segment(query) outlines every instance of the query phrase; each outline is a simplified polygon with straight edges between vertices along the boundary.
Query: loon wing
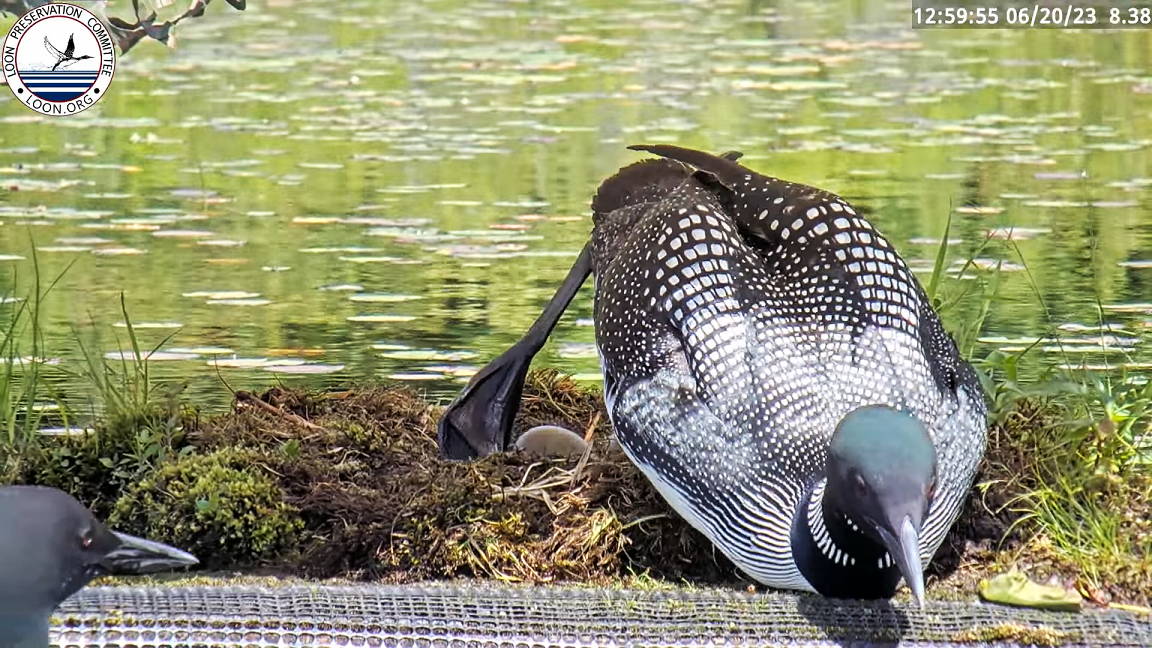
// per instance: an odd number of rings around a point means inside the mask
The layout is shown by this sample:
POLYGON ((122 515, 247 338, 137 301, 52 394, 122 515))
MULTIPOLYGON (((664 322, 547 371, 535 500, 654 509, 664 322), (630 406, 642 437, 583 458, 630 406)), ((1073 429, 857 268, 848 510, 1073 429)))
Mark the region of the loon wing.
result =
POLYGON ((44 37, 44 43, 49 52, 58 59, 64 59, 69 57, 62 53, 56 48, 51 44, 47 36, 44 37))
POLYGON ((74 54, 75 50, 74 35, 70 34, 69 40, 65 50, 64 55, 67 58, 72 58, 74 54))
POLYGON ((857 334, 871 327, 900 331, 917 339, 939 392, 953 395, 961 384, 972 394, 983 393, 975 373, 961 358, 954 342, 945 332, 920 284, 889 242, 840 197, 826 191, 761 175, 735 162, 702 152, 669 145, 637 145, 628 147, 684 162, 713 175, 732 192, 731 217, 736 221, 749 244, 760 251, 770 272, 784 284, 790 286, 797 315, 818 326, 843 326, 857 334), (826 298, 833 292, 840 300, 826 298))
MULTIPOLYGON (((766 275, 729 216, 727 204, 709 176, 683 175, 681 181, 660 199, 618 207, 593 234, 594 242, 608 232, 620 238, 610 257, 596 260, 597 283, 595 305, 596 338, 605 379, 605 397, 615 426, 618 422, 635 431, 637 443, 623 443, 642 455, 647 445, 657 452, 676 454, 680 463, 696 462, 699 439, 725 447, 712 449, 717 457, 731 452, 752 461, 753 457, 734 451, 748 442, 747 426, 731 424, 738 419, 747 424, 761 395, 754 387, 751 371, 756 350, 753 306, 766 300, 760 288, 772 290, 766 275), (632 400, 659 384, 665 403, 645 405, 655 394, 632 400), (608 229, 615 219, 633 220, 627 233, 608 229), (700 435, 686 419, 707 423, 712 432, 700 435), (668 411, 655 418, 643 414, 653 407, 669 407, 668 411), (638 219, 627 210, 644 209, 638 219)), ((659 458, 640 457, 640 463, 662 463, 659 458)), ((625 438, 630 432, 618 428, 618 434, 625 438)), ((723 472, 732 475, 736 465, 723 472)))
POLYGON ((511 435, 515 416, 519 408, 523 385, 533 357, 542 347, 561 316, 591 271, 591 245, 587 243, 553 298, 522 339, 480 370, 442 415, 438 424, 438 443, 442 457, 453 460, 466 460, 506 450, 512 444, 511 435))

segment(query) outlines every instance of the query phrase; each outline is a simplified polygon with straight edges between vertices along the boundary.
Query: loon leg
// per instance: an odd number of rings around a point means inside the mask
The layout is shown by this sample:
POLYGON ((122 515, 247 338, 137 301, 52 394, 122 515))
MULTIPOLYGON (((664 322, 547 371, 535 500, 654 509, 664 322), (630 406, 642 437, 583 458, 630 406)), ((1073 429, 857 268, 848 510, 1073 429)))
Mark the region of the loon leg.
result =
POLYGON ((522 339, 480 370, 444 412, 438 424, 438 444, 442 458, 453 460, 467 460, 503 451, 510 446, 513 423, 520 404, 524 382, 532 360, 542 347, 561 316, 591 272, 591 242, 584 247, 561 285, 547 306, 522 339))
MULTIPOLYGON (((523 338, 480 370, 444 412, 438 424, 438 444, 442 458, 453 460, 466 460, 504 451, 511 445, 512 426, 519 406, 525 379, 533 358, 540 350, 561 316, 591 272, 591 243, 587 243, 551 301, 523 338)), ((727 151, 718 157, 732 162, 743 156, 740 151, 727 151)))

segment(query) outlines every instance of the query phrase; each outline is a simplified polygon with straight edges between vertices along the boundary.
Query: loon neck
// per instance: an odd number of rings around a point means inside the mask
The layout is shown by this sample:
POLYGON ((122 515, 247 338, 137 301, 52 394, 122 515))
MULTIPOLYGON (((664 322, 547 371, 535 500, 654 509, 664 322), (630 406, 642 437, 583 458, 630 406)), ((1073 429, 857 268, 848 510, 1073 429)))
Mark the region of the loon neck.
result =
POLYGON ((0 610, 0 644, 8 648, 47 648, 49 644, 51 609, 41 614, 14 614, 10 615, 0 610))
POLYGON ((888 599, 893 595, 902 577, 899 569, 884 547, 863 533, 844 512, 837 509, 825 492, 826 481, 822 478, 808 490, 793 518, 791 534, 791 542, 793 557, 801 573, 813 588, 823 596, 833 598, 888 599))

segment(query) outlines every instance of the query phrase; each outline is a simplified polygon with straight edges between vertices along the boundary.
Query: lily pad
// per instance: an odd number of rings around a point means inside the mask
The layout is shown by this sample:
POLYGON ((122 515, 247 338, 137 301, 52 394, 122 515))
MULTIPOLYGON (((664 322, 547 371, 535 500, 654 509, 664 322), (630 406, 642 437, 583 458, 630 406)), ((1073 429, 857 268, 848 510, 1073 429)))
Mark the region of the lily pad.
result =
MULTIPOLYGON (((477 353, 465 351, 443 351, 432 349, 398 349, 386 351, 377 355, 383 358, 416 361, 449 361, 453 362, 476 357, 477 353)), ((380 348, 384 345, 374 345, 373 348, 380 348)))
POLYGON ((258 368, 266 366, 269 362, 268 358, 248 358, 234 357, 232 358, 213 358, 207 362, 208 366, 218 367, 239 368, 258 368))
POLYGON ((302 364, 298 365, 270 365, 262 367, 264 371, 276 373, 295 374, 327 374, 342 371, 346 366, 342 364, 335 365, 317 364, 302 364))
POLYGON ((346 317, 347 321, 356 322, 385 323, 409 322, 418 319, 414 316, 408 316, 388 314, 369 314, 367 315, 359 315, 346 317))
MULTIPOLYGON (((142 359, 149 361, 169 361, 192 360, 199 359, 199 354, 183 352, 161 351, 157 351, 150 354, 144 355, 142 359)), ((134 353, 130 351, 113 351, 105 354, 105 358, 113 360, 118 360, 133 361, 135 357, 134 353)))
POLYGON ((256 298, 243 298, 241 299, 210 299, 205 303, 212 305, 247 306, 260 306, 272 303, 270 299, 256 298))
POLYGON ((349 300, 356 302, 368 302, 391 303, 409 301, 422 299, 424 297, 417 295, 389 294, 381 293, 361 293, 350 295, 349 300))
POLYGON ((259 297, 259 293, 244 291, 196 291, 184 293, 181 296, 188 297, 203 297, 212 300, 228 300, 249 299, 259 297))

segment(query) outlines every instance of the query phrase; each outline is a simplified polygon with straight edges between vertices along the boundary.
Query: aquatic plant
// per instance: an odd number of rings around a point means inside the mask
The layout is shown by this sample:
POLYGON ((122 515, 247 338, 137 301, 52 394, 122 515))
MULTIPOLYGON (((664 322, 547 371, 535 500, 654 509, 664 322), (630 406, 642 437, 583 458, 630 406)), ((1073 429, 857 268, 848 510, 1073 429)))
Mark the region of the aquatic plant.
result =
POLYGON ((81 367, 71 373, 77 378, 91 385, 99 396, 103 406, 103 422, 107 428, 120 428, 146 429, 171 434, 178 417, 174 414, 179 410, 179 396, 185 384, 170 386, 159 394, 150 374, 149 358, 168 342, 175 333, 169 334, 148 351, 142 350, 126 306, 124 294, 120 293, 120 307, 127 331, 129 348, 126 352, 117 338, 118 361, 99 354, 88 346, 79 332, 74 331, 74 338, 83 359, 81 367))
MULTIPOLYGON (((66 395, 59 393, 45 374, 45 347, 41 313, 45 300, 75 262, 68 264, 51 282, 44 283, 34 243, 31 247, 32 286, 26 298, 5 298, 4 303, 10 307, 0 341, 0 423, 0 483, 24 482, 54 486, 80 496, 104 516, 122 489, 152 471, 172 455, 192 449, 182 441, 185 421, 196 412, 178 399, 182 389, 159 391, 149 373, 148 356, 166 342, 167 338, 150 351, 142 353, 121 294, 121 311, 127 323, 131 354, 121 353, 119 366, 89 350, 80 332, 73 332, 85 364, 78 369, 56 367, 52 370, 87 383, 100 398, 90 415, 96 420, 89 429, 76 430, 72 425, 77 417, 66 395), (67 435, 44 435, 41 431, 49 420, 62 423, 67 435), (54 401, 50 420, 43 401, 46 397, 54 401)), ((20 285, 14 276, 12 286, 20 285)))
MULTIPOLYGON (((1100 375, 1081 370, 1058 368, 1030 356, 1043 338, 1015 353, 993 349, 976 358, 974 342, 999 286, 999 268, 970 282, 938 281, 947 247, 940 245, 931 288, 952 294, 938 304, 946 312, 977 289, 979 305, 960 323, 958 339, 970 344, 964 351, 976 366, 990 403, 991 429, 988 452, 977 487, 987 515, 1002 520, 996 542, 1030 546, 1032 558, 1044 563, 1048 558, 1069 565, 1085 589, 1098 592, 1120 583, 1137 590, 1152 588, 1152 391, 1152 382, 1119 366, 1114 373, 1100 375), (1030 363, 1033 377, 1022 378, 1021 366, 1030 363)), ((1010 240, 1006 248, 1018 258, 1042 313, 1049 312, 1021 250, 1010 240)), ((991 241, 986 238, 963 265, 960 277, 991 241)), ((1060 344, 1055 325, 1050 332, 1060 344)))
POLYGON ((25 444, 19 448, 19 466, 11 469, 8 479, 50 485, 81 497, 102 516, 106 516, 122 490, 155 470, 170 457, 191 452, 184 433, 188 421, 195 418, 197 411, 180 400, 182 386, 164 390, 151 379, 148 357, 166 342, 167 338, 149 352, 141 350, 121 294, 121 311, 127 323, 131 352, 119 354, 119 362, 94 353, 79 332, 74 331, 74 338, 83 360, 78 368, 60 367, 59 371, 89 386, 87 391, 98 395, 99 403, 92 403, 91 426, 80 430, 71 429, 67 424, 78 417, 65 396, 58 399, 68 435, 41 435, 39 424, 25 426, 25 444))
MULTIPOLYGON (((45 345, 41 317, 43 304, 72 264, 45 285, 42 279, 38 256, 32 246, 33 286, 26 297, 18 297, 12 294, 0 297, 0 305, 7 306, 6 321, 0 329, 0 361, 3 365, 0 378, 0 450, 19 449, 34 439, 43 410, 39 406, 41 393, 52 397, 51 388, 43 379, 45 345)), ((19 286, 18 276, 13 270, 12 287, 19 286)))

